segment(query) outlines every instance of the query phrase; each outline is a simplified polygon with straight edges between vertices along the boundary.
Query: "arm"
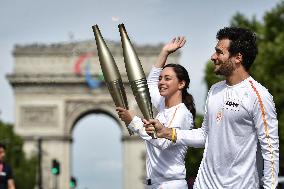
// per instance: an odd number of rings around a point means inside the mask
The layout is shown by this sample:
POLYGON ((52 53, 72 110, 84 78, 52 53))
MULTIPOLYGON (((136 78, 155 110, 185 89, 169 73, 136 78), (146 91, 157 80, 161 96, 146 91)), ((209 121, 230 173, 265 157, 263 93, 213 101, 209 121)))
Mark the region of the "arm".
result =
POLYGON ((8 189, 15 189, 15 186, 13 178, 12 170, 10 166, 7 166, 7 179, 8 189))
POLYGON ((138 117, 134 115, 134 113, 130 111, 120 107, 117 107, 116 110, 118 113, 120 119, 127 125, 130 130, 139 135, 142 139, 147 140, 153 138, 147 134, 144 129, 142 120, 138 117))
POLYGON ((148 85, 151 98, 151 102, 154 107, 158 109, 159 104, 160 104, 163 99, 159 92, 158 85, 159 77, 162 70, 161 68, 157 68, 153 67, 150 72, 147 79, 147 83, 148 85))
POLYGON ((206 141, 208 133, 208 112, 207 114, 208 106, 208 99, 207 97, 206 103, 204 116, 201 128, 189 130, 190 131, 182 130, 177 130, 176 133, 177 138, 176 141, 179 145, 180 144, 196 148, 204 148, 205 146, 206 141))
MULTIPOLYGON (((150 134, 146 132, 146 128, 144 126, 143 128, 143 123, 141 119, 138 117, 136 116, 135 115, 129 124, 128 128, 139 135, 143 140, 147 140, 149 142, 154 146, 161 150, 163 150, 171 146, 176 145, 175 142, 174 143, 171 139, 173 138, 168 138, 171 140, 169 140, 164 137, 160 137, 157 139, 152 139, 151 134, 152 136, 153 132, 150 134)), ((186 116, 183 116, 186 114, 181 115, 182 113, 183 112, 177 113, 180 116, 176 118, 172 125, 174 126, 172 128, 168 128, 163 126, 162 127, 169 129, 171 132, 173 128, 174 129, 177 129, 175 130, 181 129, 181 124, 179 123, 181 123, 185 126, 182 128, 190 129, 192 125, 193 120, 192 119, 192 114, 190 117, 186 116)), ((148 121, 144 119, 144 123, 148 122, 148 121)), ((157 121, 160 123, 158 120, 157 121)))
POLYGON ((14 179, 13 181, 13 179, 9 179, 8 182, 8 189, 15 189, 14 179))
POLYGON ((279 146, 278 127, 278 123, 276 114, 276 110, 274 104, 272 96, 268 93, 261 96, 258 94, 258 98, 255 102, 252 110, 253 114, 253 117, 258 137, 259 142, 261 147, 261 151, 264 162, 263 177, 264 189, 275 189, 278 183, 279 161, 279 146))
POLYGON ((177 129, 176 137, 177 135, 177 140, 176 138, 177 143, 184 145, 191 146, 189 147, 201 148, 205 147, 205 145, 207 137, 209 130, 209 120, 208 116, 209 106, 208 108, 209 101, 211 94, 214 89, 214 86, 212 86, 209 91, 207 96, 204 114, 203 120, 201 128, 195 129, 193 129, 189 131, 183 131, 185 130, 178 131, 177 129))
POLYGON ((177 144, 180 144, 196 148, 204 148, 207 136, 206 125, 205 127, 203 123, 202 126, 202 127, 197 129, 187 130, 177 130, 176 133, 177 138, 176 141, 177 144))
POLYGON ((183 130, 177 129, 175 131, 171 128, 164 127, 158 120, 151 119, 148 123, 145 119, 145 129, 147 133, 147 134, 151 134, 155 131, 156 131, 156 135, 158 138, 162 138, 167 139, 178 144, 197 148, 201 148, 205 146, 205 145, 207 134, 205 127, 205 125, 198 129, 187 130, 183 130), (176 132, 176 135, 174 135, 173 131, 174 132, 176 132), (173 136, 175 136, 176 137, 174 139, 173 136))
MULTIPOLYGON (((171 128, 167 128, 162 125, 158 120, 150 120, 148 123, 145 119, 144 121, 145 125, 145 129, 148 134, 152 134, 155 130, 158 138, 164 138, 169 140, 174 141, 178 144, 184 145, 197 148, 200 148, 205 146, 205 144, 208 132, 208 115, 207 111, 208 107, 207 106, 208 98, 207 98, 205 110, 204 121, 203 119, 202 127, 197 129, 188 130, 184 130, 176 129, 176 138, 173 139, 173 132, 174 132, 171 128)), ((208 94, 209 95, 210 94, 210 90, 208 94)))
POLYGON ((177 37, 179 38, 175 38, 164 46, 161 51, 158 57, 154 66, 151 70, 148 76, 147 81, 151 97, 151 101, 154 107, 157 108, 158 108, 160 101, 161 103, 162 95, 161 97, 158 88, 159 77, 162 70, 166 62, 168 55, 174 52, 178 49, 182 47, 185 43, 186 41, 184 37, 177 37))
MULTIPOLYGON (((176 111, 171 113, 172 119, 165 123, 164 122, 165 126, 164 128, 168 128, 171 132, 171 134, 176 131, 179 130, 188 130, 192 128, 193 126, 193 117, 189 110, 188 110, 185 108, 178 108, 175 110, 176 111)), ((156 147, 162 150, 163 150, 177 144, 172 139, 173 136, 172 135, 167 138, 159 138, 155 140, 151 140, 147 141, 149 142, 156 147)))
POLYGON ((154 66, 157 68, 161 68, 165 65, 168 55, 174 52, 178 49, 182 47, 185 43, 186 42, 185 37, 178 37, 173 39, 163 47, 160 53, 154 66))

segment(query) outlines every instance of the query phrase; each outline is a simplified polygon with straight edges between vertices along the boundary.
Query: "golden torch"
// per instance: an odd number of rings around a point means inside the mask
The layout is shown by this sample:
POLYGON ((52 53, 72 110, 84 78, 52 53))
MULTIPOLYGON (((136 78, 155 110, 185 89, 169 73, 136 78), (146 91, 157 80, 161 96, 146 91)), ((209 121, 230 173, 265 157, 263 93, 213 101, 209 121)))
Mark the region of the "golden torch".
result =
MULTIPOLYGON (((147 83, 146 77, 139 59, 132 45, 125 29, 124 24, 119 24, 118 28, 120 33, 123 51, 125 66, 128 78, 134 95, 137 103, 145 119, 150 120, 148 119, 153 119, 153 113, 152 108, 151 99, 148 86, 147 83)), ((156 138, 155 134, 152 138, 156 138)))
MULTIPOLYGON (((119 71, 115 63, 114 59, 109 50, 102 36, 98 27, 98 25, 96 25, 92 26, 96 42, 98 53, 100 63, 101 67, 105 80, 106 84, 114 102, 117 108, 118 107, 122 107, 126 109, 128 109, 128 104, 125 91, 119 71)), ((133 135, 132 131, 128 129, 129 135, 133 135)))

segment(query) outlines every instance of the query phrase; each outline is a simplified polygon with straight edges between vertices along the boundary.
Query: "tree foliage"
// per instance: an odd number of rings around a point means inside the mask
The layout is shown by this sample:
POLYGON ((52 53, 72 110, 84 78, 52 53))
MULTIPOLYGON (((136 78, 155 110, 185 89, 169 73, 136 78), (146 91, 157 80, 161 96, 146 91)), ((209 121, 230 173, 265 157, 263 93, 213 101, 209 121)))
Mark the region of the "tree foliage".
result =
MULTIPOLYGON (((197 175, 198 170, 203 156, 203 153, 204 149, 202 148, 188 148, 188 150, 185 159, 186 172, 186 176, 187 180, 191 178, 195 178, 197 175)), ((203 120, 203 116, 201 115, 197 115, 195 121, 195 128, 200 128, 203 120)))
MULTIPOLYGON (((255 17, 253 17, 250 19, 246 17, 240 13, 235 14, 231 21, 231 26, 241 27, 250 29, 256 32, 258 41, 258 48, 259 52, 256 59, 251 68, 250 73, 252 77, 266 87, 273 96, 277 112, 277 116, 279 125, 280 153, 280 174, 283 175, 284 173, 284 108, 284 92, 283 88, 284 84, 284 15, 284 1, 281 1, 271 10, 265 13, 263 20, 257 21, 255 17)), ((205 79, 208 89, 215 83, 223 78, 217 77, 213 72, 213 65, 211 61, 208 61, 206 68, 206 74, 205 79)))
POLYGON ((16 187, 16 188, 25 189, 30 189, 34 188, 35 184, 36 172, 36 160, 35 158, 27 159, 22 149, 23 147, 23 140, 17 135, 13 132, 13 126, 9 124, 4 123, 0 121, 0 142, 4 144, 6 147, 6 162, 11 165, 13 172, 14 179, 16 187))

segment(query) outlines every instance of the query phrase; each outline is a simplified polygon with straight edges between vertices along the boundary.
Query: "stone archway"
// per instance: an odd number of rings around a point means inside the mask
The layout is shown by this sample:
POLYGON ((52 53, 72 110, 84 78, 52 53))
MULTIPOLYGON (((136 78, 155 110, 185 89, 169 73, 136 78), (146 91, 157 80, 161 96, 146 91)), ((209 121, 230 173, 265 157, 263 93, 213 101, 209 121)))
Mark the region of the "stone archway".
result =
POLYGON ((123 189, 122 184, 123 173, 122 160, 123 155, 121 139, 121 129, 118 122, 112 117, 105 112, 94 110, 96 111, 91 111, 85 114, 77 121, 72 130, 72 138, 73 140, 71 154, 71 162, 70 171, 75 178, 77 178, 78 184, 78 188, 118 188, 123 189))
MULTIPOLYGON (((92 113, 101 113, 105 114, 109 116, 116 121, 121 131, 122 151, 124 152, 122 157, 123 173, 123 177, 125 182, 123 182, 123 188, 143 188, 142 179, 143 181, 145 171, 144 170, 144 162, 140 160, 142 160, 141 156, 145 153, 144 146, 143 142, 136 136, 129 136, 127 131, 125 127, 122 122, 118 119, 115 111, 112 105, 103 104, 101 101, 100 103, 89 101, 68 101, 66 104, 66 108, 69 109, 66 116, 68 119, 66 122, 67 127, 70 128, 70 135, 72 135, 72 131, 77 122, 86 115, 92 113)), ((71 159, 70 161, 70 168, 71 166, 71 159)))
MULTIPOLYGON (((37 142, 40 138, 42 142, 42 185, 44 189, 53 189, 53 176, 50 172, 51 164, 51 160, 55 158, 60 161, 61 169, 61 173, 58 177, 58 189, 64 189, 69 188, 70 170, 70 150, 72 143, 72 138, 71 131, 76 122, 85 114, 92 111, 99 111, 104 112, 112 117, 116 120, 121 129, 121 137, 123 152, 123 185, 124 189, 142 189, 145 172, 145 165, 142 159, 145 152, 143 140, 139 140, 137 136, 129 136, 125 126, 121 123, 116 114, 114 105, 106 87, 104 85, 99 88, 92 90, 86 85, 84 74, 80 75, 74 74, 74 61, 82 54, 91 52, 96 55, 95 41, 83 41, 75 43, 62 43, 47 45, 40 45, 36 44, 21 46, 16 46, 13 53, 15 61, 14 72, 8 76, 9 81, 13 88, 15 99, 15 131, 24 138, 25 142, 24 148, 26 152, 30 156, 37 153, 37 142)), ((126 90, 130 109, 138 109, 127 81, 122 54, 122 50, 119 43, 108 42, 108 45, 116 61, 122 77, 126 90)), ((154 46, 147 45, 135 47, 143 66, 145 73, 148 73, 158 54, 161 48, 161 45, 154 46)), ((93 78, 98 75, 99 68, 99 64, 91 64, 93 78)), ((169 58, 169 62, 176 62, 180 54, 175 54, 169 58)), ((98 57, 94 56, 90 58, 90 62, 98 62, 98 57)))

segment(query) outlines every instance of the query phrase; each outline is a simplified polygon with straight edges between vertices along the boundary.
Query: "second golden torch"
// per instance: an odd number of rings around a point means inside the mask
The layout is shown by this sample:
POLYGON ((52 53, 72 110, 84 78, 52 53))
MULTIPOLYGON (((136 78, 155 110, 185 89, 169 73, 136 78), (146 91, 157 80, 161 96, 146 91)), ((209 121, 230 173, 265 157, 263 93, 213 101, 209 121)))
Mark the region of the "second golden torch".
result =
MULTIPOLYGON (((118 107, 122 107, 126 109, 128 109, 128 105, 125 91, 119 71, 111 54, 103 38, 97 25, 93 25, 92 28, 95 36, 98 53, 100 63, 105 80, 106 84, 115 104, 118 107)), ((128 129, 129 135, 133 135, 132 131, 128 129)))
MULTIPOLYGON (((139 59, 132 45, 125 29, 124 24, 119 24, 118 28, 120 33, 123 51, 125 66, 130 85, 134 95, 137 103, 145 119, 150 120, 148 119, 153 119, 153 113, 152 108, 151 99, 148 86, 147 83, 146 77, 139 59)), ((153 138, 157 138, 154 134, 153 138)))

